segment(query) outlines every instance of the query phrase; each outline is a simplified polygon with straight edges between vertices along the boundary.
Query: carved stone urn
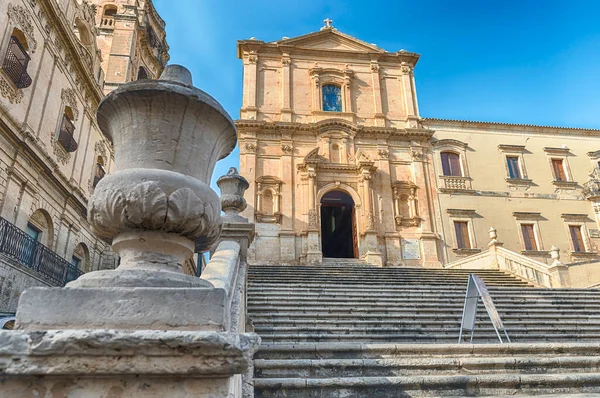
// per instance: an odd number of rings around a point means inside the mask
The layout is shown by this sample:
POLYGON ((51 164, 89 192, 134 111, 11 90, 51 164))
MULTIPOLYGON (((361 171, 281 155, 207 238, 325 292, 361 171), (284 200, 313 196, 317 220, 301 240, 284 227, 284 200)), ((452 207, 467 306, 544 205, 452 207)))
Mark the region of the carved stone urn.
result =
POLYGON ((225 214, 224 218, 230 222, 247 222, 247 219, 239 215, 247 206, 246 200, 244 198, 244 192, 248 189, 249 185, 248 181, 238 173, 238 171, 235 167, 231 167, 226 175, 220 177, 217 181, 217 185, 221 192, 221 203, 222 209, 225 214))
POLYGON ((236 144, 236 131, 233 121, 216 100, 201 90, 193 87, 190 72, 182 66, 169 65, 158 80, 142 80, 126 84, 109 94, 99 105, 98 120, 100 128, 114 144, 115 154, 114 173, 103 178, 96 187, 89 204, 89 220, 95 233, 112 244, 113 249, 120 255, 120 266, 114 271, 101 271, 88 274, 71 283, 69 287, 94 287, 102 285, 148 287, 191 287, 201 285, 200 280, 183 274, 181 266, 194 252, 207 250, 218 238, 222 227, 220 199, 209 185, 216 162, 229 154, 236 144))

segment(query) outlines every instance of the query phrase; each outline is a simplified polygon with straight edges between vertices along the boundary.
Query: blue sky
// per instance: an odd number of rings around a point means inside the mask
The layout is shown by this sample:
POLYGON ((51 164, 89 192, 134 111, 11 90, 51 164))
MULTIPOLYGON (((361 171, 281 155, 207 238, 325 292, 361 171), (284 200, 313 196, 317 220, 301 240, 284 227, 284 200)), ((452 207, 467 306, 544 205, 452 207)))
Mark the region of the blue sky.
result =
MULTIPOLYGON (((195 85, 215 97, 235 119, 239 117, 242 87, 242 66, 236 55, 236 40, 252 38, 268 41, 297 36, 318 30, 326 17, 333 19, 335 27, 341 31, 390 51, 404 49, 422 54, 415 72, 421 116, 426 117, 594 128, 600 128, 600 0, 488 0, 468 1, 446 0, 344 1, 290 0, 286 1, 192 0, 154 0, 155 6, 167 24, 167 39, 170 46, 171 63, 183 64, 192 71, 195 85)), ((230 166, 238 166, 238 149, 219 163, 212 180, 225 173, 230 166)))

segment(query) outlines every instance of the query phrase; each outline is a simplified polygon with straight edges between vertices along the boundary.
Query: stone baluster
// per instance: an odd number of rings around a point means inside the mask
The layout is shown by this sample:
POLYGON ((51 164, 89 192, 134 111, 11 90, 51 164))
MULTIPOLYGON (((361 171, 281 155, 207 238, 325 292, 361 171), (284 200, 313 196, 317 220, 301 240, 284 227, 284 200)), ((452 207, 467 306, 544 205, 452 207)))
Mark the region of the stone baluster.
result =
MULTIPOLYGON (((5 342, 0 353, 0 363, 14 363, 4 370, 5 377, 0 387, 0 396, 14 396, 34 384, 42 391, 55 391, 59 385, 62 395, 146 397, 150 395, 177 398, 190 397, 241 397, 241 374, 246 371, 260 340, 255 334, 239 334, 231 318, 240 296, 231 289, 218 288, 211 281, 183 274, 181 265, 196 251, 206 251, 218 240, 222 229, 221 202, 209 185, 216 162, 230 153, 236 143, 235 127, 230 117, 211 96, 193 86, 190 72, 181 66, 169 65, 159 80, 142 80, 126 84, 111 92, 98 107, 98 120, 101 130, 113 142, 115 150, 114 173, 103 178, 95 189, 89 205, 89 220, 96 234, 112 244, 113 250, 122 257, 117 270, 91 272, 62 288, 32 288, 23 293, 18 307, 16 329, 9 337, 0 332, 0 341, 5 342)), ((225 226, 230 229, 245 201, 239 198, 248 184, 233 172, 220 182, 224 189, 225 226)), ((224 242, 224 250, 217 252, 222 263, 237 265, 242 242, 224 242)), ((230 274, 216 272, 220 285, 231 286, 235 282, 230 274)))

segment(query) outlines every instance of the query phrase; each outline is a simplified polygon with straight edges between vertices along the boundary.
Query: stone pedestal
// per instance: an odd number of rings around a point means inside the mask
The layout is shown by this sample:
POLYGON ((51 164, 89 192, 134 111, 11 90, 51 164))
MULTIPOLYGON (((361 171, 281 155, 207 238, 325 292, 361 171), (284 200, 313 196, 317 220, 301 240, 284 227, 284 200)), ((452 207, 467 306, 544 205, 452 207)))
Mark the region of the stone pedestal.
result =
POLYGON ((383 264, 383 257, 378 247, 377 233, 374 231, 370 232, 366 232, 364 239, 364 244, 366 249, 363 259, 369 264, 381 267, 383 264))
POLYGON ((320 236, 318 230, 309 230, 307 234, 307 242, 308 246, 306 258, 306 264, 318 264, 322 262, 323 257, 322 252, 320 249, 320 236))

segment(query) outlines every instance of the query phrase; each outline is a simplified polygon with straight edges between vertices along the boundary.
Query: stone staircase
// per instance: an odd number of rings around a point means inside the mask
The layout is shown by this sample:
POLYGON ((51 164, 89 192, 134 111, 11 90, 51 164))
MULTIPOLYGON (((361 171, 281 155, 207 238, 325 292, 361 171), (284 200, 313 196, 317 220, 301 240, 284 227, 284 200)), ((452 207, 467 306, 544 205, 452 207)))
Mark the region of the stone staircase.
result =
POLYGON ((347 264, 330 260, 319 266, 250 266, 248 278, 248 314, 263 342, 254 364, 256 397, 351 397, 484 396, 558 394, 562 396, 577 393, 600 393, 600 290, 556 289, 540 289, 505 273, 493 270, 475 271, 486 283, 513 343, 509 345, 499 345, 494 331, 481 304, 473 342, 478 344, 457 344, 468 274, 473 271, 460 269, 374 268, 352 261, 347 264))

